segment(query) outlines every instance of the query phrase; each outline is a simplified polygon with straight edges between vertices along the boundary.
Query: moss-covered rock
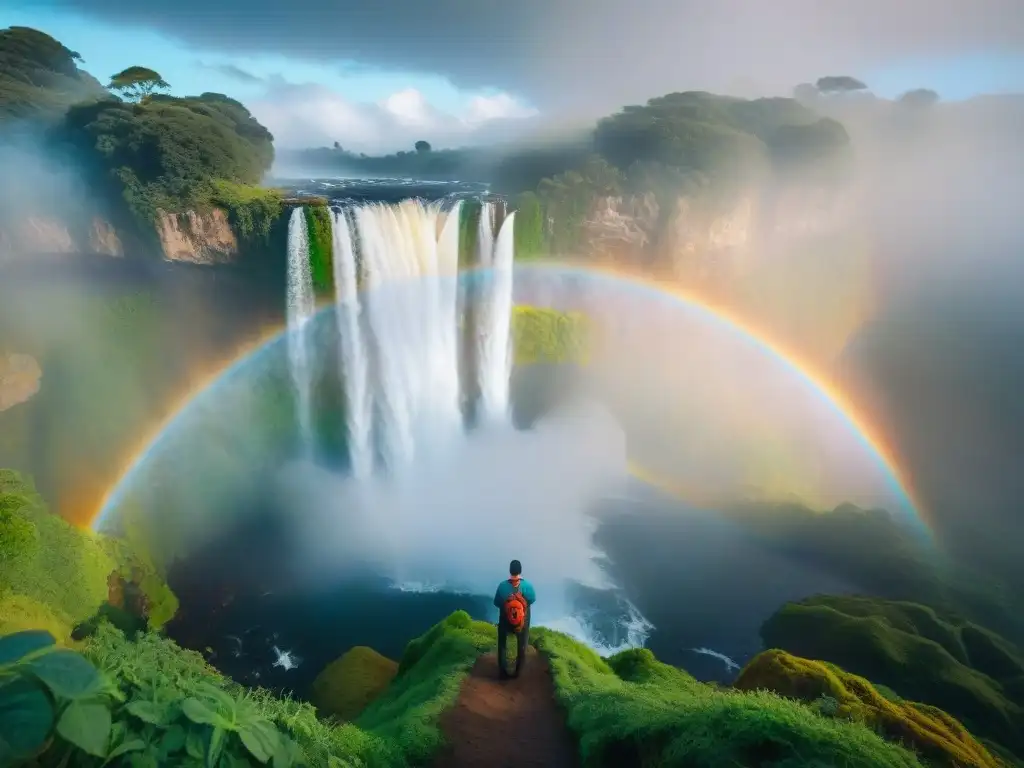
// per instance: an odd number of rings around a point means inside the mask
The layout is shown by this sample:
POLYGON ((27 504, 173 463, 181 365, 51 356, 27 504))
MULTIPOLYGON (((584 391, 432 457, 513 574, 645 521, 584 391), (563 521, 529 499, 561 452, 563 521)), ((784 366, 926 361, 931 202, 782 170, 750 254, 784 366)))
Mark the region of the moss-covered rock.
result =
POLYGON ((892 701, 881 693, 866 679, 850 674, 831 664, 806 659, 775 649, 760 654, 748 663, 734 683, 735 688, 742 691, 769 691, 813 705, 818 712, 829 717, 865 724, 889 740, 910 746, 932 764, 952 768, 971 766, 978 768, 1000 768, 1000 762, 966 730, 961 723, 940 709, 924 704, 906 701, 892 701))
POLYGON ((540 363, 587 363, 589 347, 589 327, 586 315, 576 312, 567 312, 532 306, 519 305, 514 307, 511 326, 513 338, 514 360, 517 365, 526 365, 540 363))
POLYGON ((333 240, 332 223, 329 208, 325 205, 311 205, 307 203, 304 208, 308 232, 311 273, 314 289, 319 295, 333 291, 334 280, 333 273, 333 240))
POLYGON ((60 645, 70 642, 72 628, 67 618, 42 603, 27 596, 13 593, 0 594, 0 636, 28 630, 47 630, 60 645))
POLYGON ((385 690, 398 671, 398 663, 387 658, 368 647, 358 646, 351 649, 320 672, 313 684, 312 701, 322 715, 333 716, 345 721, 352 721, 376 698, 385 690))
POLYGON ((914 603, 858 597, 818 596, 784 606, 763 625, 761 632, 766 647, 783 649, 798 656, 830 662, 852 673, 888 687, 903 697, 937 706, 962 721, 973 734, 993 740, 1019 754, 1024 753, 1024 699, 1014 681, 1024 678, 1024 665, 1020 651, 1002 637, 972 623, 914 603))

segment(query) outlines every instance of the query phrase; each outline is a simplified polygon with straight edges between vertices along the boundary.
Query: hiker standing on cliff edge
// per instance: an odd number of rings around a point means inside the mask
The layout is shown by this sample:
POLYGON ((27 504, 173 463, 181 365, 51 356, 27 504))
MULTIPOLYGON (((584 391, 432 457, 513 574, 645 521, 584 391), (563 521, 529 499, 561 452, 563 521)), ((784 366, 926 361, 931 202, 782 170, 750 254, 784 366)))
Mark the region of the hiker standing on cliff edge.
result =
POLYGON ((498 655, 499 679, 507 679, 511 676, 507 672, 506 654, 507 638, 510 633, 515 635, 517 640, 517 654, 515 672, 511 677, 518 677, 525 662, 529 638, 530 609, 536 598, 533 585, 527 580, 521 577, 522 569, 520 561, 512 560, 509 567, 510 578, 498 584, 493 604, 499 609, 498 632, 498 655))

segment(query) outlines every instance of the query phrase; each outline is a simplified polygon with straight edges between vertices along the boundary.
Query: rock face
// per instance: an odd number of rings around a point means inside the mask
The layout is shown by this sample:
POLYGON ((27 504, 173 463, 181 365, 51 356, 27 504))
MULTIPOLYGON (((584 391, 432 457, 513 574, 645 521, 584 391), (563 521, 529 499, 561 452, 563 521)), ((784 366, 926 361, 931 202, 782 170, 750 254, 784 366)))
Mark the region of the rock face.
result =
POLYGON ((213 209, 210 213, 202 214, 192 211, 179 214, 172 214, 161 211, 158 215, 157 230, 165 259, 169 261, 199 264, 220 264, 234 262, 238 252, 237 238, 231 228, 226 213, 220 209, 213 209))
POLYGON ((93 216, 81 233, 75 233, 61 218, 46 216, 31 216, 11 221, 0 229, 0 260, 16 258, 23 255, 89 253, 119 257, 124 255, 124 249, 119 236, 110 222, 99 216, 93 216))
POLYGON ((0 413, 33 397, 38 391, 41 383, 42 371, 37 361, 29 355, 13 353, 5 355, 0 354, 0 413))

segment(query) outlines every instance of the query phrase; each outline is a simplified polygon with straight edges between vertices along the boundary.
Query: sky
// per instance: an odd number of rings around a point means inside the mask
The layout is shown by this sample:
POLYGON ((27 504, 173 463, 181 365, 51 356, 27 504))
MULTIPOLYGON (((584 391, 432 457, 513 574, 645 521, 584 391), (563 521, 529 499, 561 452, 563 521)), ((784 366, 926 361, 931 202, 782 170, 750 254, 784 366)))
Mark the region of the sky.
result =
POLYGON ((782 0, 763 4, 737 0, 522 0, 513 6, 482 0, 437 0, 429 4, 403 0, 335 0, 305 12, 275 0, 0 0, 0 26, 23 25, 41 29, 83 55, 85 68, 102 81, 130 64, 156 69, 179 95, 215 90, 241 100, 274 133, 278 147, 328 145, 336 141, 351 149, 370 153, 408 148, 420 138, 440 147, 479 143, 544 124, 583 122, 670 91, 701 89, 746 96, 788 95, 794 85, 827 74, 851 74, 867 82, 875 94, 889 99, 910 88, 931 87, 950 100, 982 93, 1024 91, 1024 7, 1019 0, 946 0, 938 14, 931 0, 835 0, 827 4, 808 0, 782 0))

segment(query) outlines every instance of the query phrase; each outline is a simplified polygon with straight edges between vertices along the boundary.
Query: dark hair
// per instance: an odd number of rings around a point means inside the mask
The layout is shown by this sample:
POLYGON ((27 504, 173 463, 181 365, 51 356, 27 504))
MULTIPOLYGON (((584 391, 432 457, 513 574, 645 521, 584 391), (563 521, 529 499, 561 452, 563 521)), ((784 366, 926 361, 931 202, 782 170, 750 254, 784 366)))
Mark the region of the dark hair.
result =
POLYGON ((510 564, 509 569, 510 575, 515 576, 521 575, 522 571, 522 566, 519 560, 512 560, 510 564))

